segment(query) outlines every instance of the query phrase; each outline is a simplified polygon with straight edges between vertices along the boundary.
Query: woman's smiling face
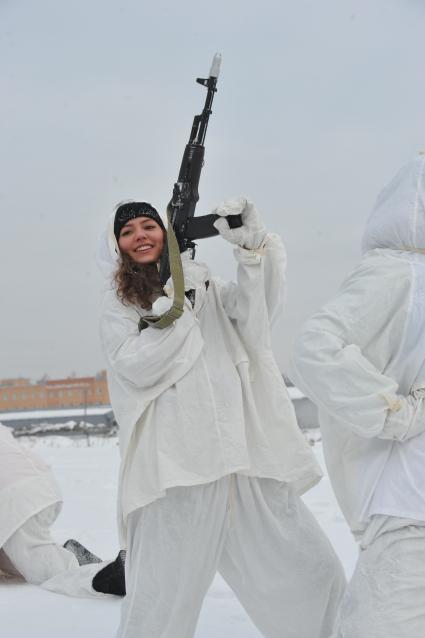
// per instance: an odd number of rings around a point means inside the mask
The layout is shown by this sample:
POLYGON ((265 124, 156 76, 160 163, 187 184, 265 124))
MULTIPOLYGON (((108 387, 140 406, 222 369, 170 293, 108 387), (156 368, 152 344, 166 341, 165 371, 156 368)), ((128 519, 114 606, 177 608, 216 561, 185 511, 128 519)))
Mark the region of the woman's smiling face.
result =
POLYGON ((121 251, 126 254, 135 262, 139 264, 144 264, 156 262, 160 259, 164 244, 164 232, 157 222, 148 217, 141 216, 130 220, 121 228, 118 244, 121 251))

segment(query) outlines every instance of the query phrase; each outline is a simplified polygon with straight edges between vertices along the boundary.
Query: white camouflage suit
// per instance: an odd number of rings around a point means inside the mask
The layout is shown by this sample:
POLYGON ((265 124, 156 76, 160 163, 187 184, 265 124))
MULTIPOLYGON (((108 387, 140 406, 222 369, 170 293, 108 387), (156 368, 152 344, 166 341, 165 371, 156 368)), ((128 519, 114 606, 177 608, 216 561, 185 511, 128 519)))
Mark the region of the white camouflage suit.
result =
MULTIPOLYGON (((210 275, 207 267, 183 256, 186 289, 196 289, 195 305, 186 304, 183 316, 168 328, 138 330, 140 309, 121 303, 113 286, 106 291, 101 322, 101 334, 108 365, 108 378, 112 403, 120 428, 121 469, 119 499, 121 542, 127 542, 126 582, 127 588, 118 636, 122 638, 192 638, 204 596, 217 570, 223 575, 265 638, 329 638, 345 583, 341 567, 329 543, 298 495, 319 481, 320 470, 297 425, 293 408, 271 350, 269 324, 279 307, 286 257, 279 237, 262 232, 254 206, 239 199, 215 211, 222 215, 242 212, 245 227, 237 231, 246 246, 252 240, 261 251, 237 247, 238 283, 224 284, 210 275)), ((115 266, 118 251, 111 225, 100 252, 106 266, 115 266)))
POLYGON ((335 638, 423 638, 425 634, 425 420, 425 219, 425 157, 421 155, 404 167, 381 193, 367 225, 363 243, 363 259, 343 284, 336 298, 306 323, 295 345, 293 361, 294 382, 318 405, 326 463, 338 501, 353 532, 360 541, 360 557, 340 610, 335 638))

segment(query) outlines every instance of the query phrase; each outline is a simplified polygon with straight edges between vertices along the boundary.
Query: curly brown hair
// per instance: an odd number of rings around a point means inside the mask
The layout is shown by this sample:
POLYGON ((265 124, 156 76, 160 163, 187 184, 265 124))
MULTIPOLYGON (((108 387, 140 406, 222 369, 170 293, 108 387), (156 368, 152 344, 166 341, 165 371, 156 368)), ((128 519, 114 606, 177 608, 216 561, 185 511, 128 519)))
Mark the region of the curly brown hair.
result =
POLYGON ((140 264, 135 263, 126 253, 120 253, 119 266, 114 278, 116 283, 118 296, 125 305, 137 305, 142 307, 143 309, 150 310, 155 300, 164 294, 160 282, 158 269, 156 263, 140 264))

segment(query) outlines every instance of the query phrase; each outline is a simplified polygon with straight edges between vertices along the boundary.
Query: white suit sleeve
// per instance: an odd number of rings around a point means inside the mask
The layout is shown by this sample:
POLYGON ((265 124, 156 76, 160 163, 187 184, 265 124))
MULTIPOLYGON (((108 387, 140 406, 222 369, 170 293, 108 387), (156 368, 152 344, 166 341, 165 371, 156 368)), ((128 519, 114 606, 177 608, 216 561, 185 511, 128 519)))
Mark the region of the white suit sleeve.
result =
POLYGON ((395 405, 393 410, 389 412, 385 421, 383 431, 378 437, 400 441, 405 441, 425 432, 425 388, 415 390, 406 397, 399 397, 398 405, 395 405))
POLYGON ((117 375, 138 388, 147 388, 166 381, 168 377, 172 377, 176 366, 180 368, 184 367, 186 361, 191 361, 190 353, 199 346, 200 334, 199 325, 190 309, 185 308, 183 315, 170 326, 164 329, 147 328, 138 333, 138 319, 118 311, 115 307, 105 311, 101 320, 101 336, 104 350, 110 365, 117 375))
POLYGON ((270 325, 280 313, 283 304, 285 279, 286 259, 286 252, 281 238, 274 234, 268 234, 262 247, 257 250, 248 250, 240 247, 235 249, 234 254, 238 263, 237 276, 237 283, 231 282, 221 286, 221 298, 227 315, 238 323, 241 333, 249 333, 249 337, 260 345, 264 337, 264 329, 270 325))
POLYGON ((406 283, 400 278, 395 278, 389 270, 363 269, 359 267, 343 286, 338 297, 307 322, 301 335, 296 339, 292 363, 293 380, 318 406, 356 434, 363 437, 396 438, 402 416, 404 431, 408 426, 408 415, 405 410, 406 399, 398 394, 398 383, 380 371, 385 369, 393 353, 390 344, 399 344, 405 321, 405 309, 406 283), (364 356, 362 349, 387 330, 388 351, 379 360, 373 362, 364 356), (400 409, 404 410, 400 417, 396 416, 400 409))

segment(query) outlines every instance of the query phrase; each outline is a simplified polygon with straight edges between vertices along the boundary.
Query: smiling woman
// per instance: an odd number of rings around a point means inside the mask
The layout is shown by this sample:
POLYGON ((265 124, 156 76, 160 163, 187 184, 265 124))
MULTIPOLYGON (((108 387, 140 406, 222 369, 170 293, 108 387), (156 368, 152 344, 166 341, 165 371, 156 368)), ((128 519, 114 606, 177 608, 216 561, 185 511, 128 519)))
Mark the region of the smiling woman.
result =
POLYGON ((300 638, 329 638, 345 583, 342 569, 329 543, 299 496, 320 479, 320 470, 296 422, 292 404, 271 350, 270 321, 279 313, 286 260, 284 245, 278 236, 268 232, 253 203, 242 197, 225 202, 212 212, 222 219, 215 222, 221 237, 234 245, 238 281, 226 283, 213 275, 207 265, 194 261, 188 249, 181 256, 186 297, 180 317, 160 330, 154 325, 139 329, 148 303, 152 316, 168 297, 160 297, 171 290, 170 281, 161 290, 157 265, 164 239, 164 228, 156 210, 146 203, 130 203, 118 208, 113 225, 101 237, 101 255, 108 249, 111 262, 117 265, 121 291, 110 285, 105 290, 100 323, 102 342, 107 362, 110 399, 119 428, 121 462, 118 501, 119 536, 129 552, 126 568, 127 595, 122 610, 118 638, 193 638, 202 602, 218 569, 265 638, 277 638, 284 635, 300 638), (233 229, 225 219, 230 215, 239 215, 243 226, 233 229))
POLYGON ((115 214, 114 225, 114 233, 120 252, 119 268, 115 276, 119 298, 126 304, 138 304, 144 309, 150 309, 154 300, 163 294, 159 279, 157 265, 162 253, 166 232, 162 219, 154 207, 146 202, 128 202, 118 206, 115 214))
POLYGON ((137 264, 143 264, 157 262, 161 256, 164 242, 164 232, 156 221, 144 216, 128 221, 121 231, 118 242, 121 252, 128 254, 137 264))

